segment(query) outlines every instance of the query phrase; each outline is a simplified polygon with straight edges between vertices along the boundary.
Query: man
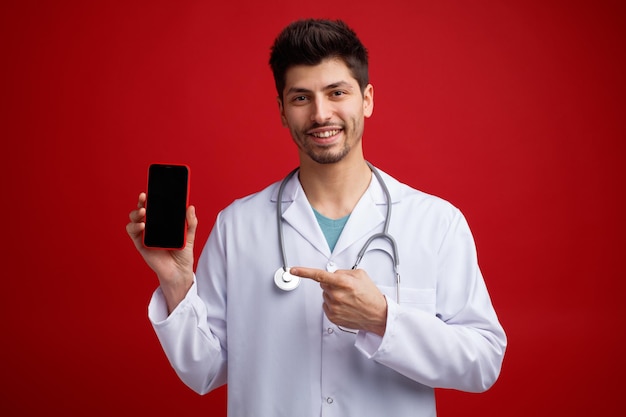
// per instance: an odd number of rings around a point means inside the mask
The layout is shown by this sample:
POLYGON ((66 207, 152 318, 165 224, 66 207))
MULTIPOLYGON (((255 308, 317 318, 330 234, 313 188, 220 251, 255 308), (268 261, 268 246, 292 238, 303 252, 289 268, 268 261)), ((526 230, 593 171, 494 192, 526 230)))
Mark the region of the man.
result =
POLYGON ((361 146, 365 119, 373 113, 373 88, 368 79, 367 52, 353 31, 340 21, 305 20, 292 23, 276 39, 269 58, 275 79, 282 124, 289 129, 299 152, 299 170, 285 180, 238 201, 220 212, 194 273, 192 269, 194 236, 198 222, 192 205, 188 210, 188 243, 182 251, 148 250, 141 243, 145 212, 145 194, 141 193, 137 209, 131 212, 127 231, 161 283, 149 305, 149 315, 166 355, 183 382, 201 394, 228 382, 228 408, 230 416, 413 416, 435 416, 434 387, 444 387, 475 392, 487 390, 499 376, 506 342, 479 269, 472 235, 462 214, 449 203, 413 189, 368 165, 361 146), (301 278, 299 286, 283 292, 274 282, 296 283, 301 278))

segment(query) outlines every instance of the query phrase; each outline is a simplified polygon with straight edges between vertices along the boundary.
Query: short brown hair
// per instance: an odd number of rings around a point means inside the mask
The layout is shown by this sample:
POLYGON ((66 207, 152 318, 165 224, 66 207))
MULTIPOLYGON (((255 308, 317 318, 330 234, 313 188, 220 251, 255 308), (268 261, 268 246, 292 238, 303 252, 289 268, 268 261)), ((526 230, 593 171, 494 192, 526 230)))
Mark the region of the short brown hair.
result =
POLYGON ((353 30, 340 20, 314 19, 306 19, 292 22, 277 36, 271 49, 269 64, 272 70, 278 95, 282 100, 286 73, 289 68, 296 65, 316 65, 328 58, 339 58, 345 63, 358 83, 362 93, 369 82, 368 65, 368 52, 353 30))

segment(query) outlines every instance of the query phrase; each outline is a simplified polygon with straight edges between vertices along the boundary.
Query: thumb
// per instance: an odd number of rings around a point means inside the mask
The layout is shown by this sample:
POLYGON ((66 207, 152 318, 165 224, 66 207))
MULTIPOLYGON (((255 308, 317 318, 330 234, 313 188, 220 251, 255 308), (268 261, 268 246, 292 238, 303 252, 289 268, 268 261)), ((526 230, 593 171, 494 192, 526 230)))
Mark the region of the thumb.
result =
POLYGON ((198 219, 196 216, 195 207, 192 205, 188 207, 186 214, 187 226, 187 245, 191 244, 192 246, 195 239, 195 235, 198 223, 198 219))

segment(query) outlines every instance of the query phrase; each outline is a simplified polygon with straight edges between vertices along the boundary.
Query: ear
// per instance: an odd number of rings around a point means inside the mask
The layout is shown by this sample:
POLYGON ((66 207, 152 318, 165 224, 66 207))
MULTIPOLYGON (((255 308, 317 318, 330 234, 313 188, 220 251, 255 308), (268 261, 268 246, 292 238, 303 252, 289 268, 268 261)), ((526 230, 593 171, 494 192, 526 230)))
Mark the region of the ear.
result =
POLYGON ((363 92, 363 109, 364 117, 368 118, 372 115, 374 106, 374 92, 372 84, 368 84, 363 92))
POLYGON ((287 127, 287 120, 284 113, 284 109, 283 102, 281 98, 282 97, 277 97, 277 102, 279 109, 280 116, 281 118, 281 122, 283 127, 287 127))

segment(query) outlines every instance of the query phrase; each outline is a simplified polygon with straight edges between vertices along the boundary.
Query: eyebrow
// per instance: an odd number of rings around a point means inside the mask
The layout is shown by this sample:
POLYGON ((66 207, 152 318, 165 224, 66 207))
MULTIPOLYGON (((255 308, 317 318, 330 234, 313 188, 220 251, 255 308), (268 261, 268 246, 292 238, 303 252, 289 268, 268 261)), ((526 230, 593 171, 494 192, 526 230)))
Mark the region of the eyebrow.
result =
MULTIPOLYGON (((337 81, 339 82, 332 83, 322 88, 323 92, 324 91, 332 90, 338 88, 345 88, 353 91, 353 86, 346 81, 337 81)), ((310 93, 313 91, 305 88, 295 87, 291 87, 285 94, 300 93, 310 93)))

